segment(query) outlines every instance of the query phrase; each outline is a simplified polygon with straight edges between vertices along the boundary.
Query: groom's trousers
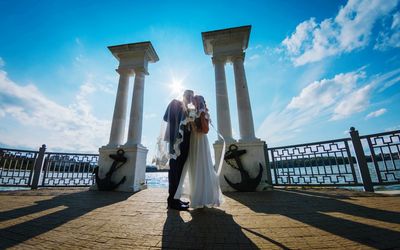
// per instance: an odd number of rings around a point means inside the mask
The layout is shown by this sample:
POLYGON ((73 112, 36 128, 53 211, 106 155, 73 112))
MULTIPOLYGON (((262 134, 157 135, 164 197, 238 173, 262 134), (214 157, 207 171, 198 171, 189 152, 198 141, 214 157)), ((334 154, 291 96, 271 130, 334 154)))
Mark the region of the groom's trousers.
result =
POLYGON ((169 191, 168 201, 169 205, 174 200, 174 196, 177 190, 179 184, 183 169, 185 163, 188 157, 190 142, 190 131, 188 131, 184 130, 184 133, 183 140, 179 146, 180 150, 180 154, 178 158, 176 159, 170 159, 169 164, 170 168, 168 173, 169 183, 169 191))

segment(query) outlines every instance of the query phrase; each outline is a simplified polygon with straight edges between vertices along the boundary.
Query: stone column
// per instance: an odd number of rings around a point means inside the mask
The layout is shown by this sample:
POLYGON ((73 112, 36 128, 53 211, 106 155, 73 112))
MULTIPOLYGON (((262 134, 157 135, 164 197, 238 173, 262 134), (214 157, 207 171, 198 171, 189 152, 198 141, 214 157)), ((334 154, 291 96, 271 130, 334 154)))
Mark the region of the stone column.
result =
MULTIPOLYGON (((214 56, 212 59, 214 65, 215 73, 216 94, 217 116, 218 131, 221 133, 225 140, 225 141, 230 142, 235 141, 232 137, 232 131, 231 124, 230 111, 228 99, 227 86, 226 82, 225 69, 226 58, 222 57, 218 57, 214 56)), ((221 138, 216 142, 222 142, 221 138)))
POLYGON ((145 73, 144 69, 135 69, 135 76, 131 107, 130 116, 128 135, 128 140, 127 138, 126 146, 133 145, 141 145, 142 127, 143 114, 144 92, 145 73))
POLYGON ((255 136, 253 119, 250 101, 247 83, 245 71, 243 63, 244 63, 244 58, 245 54, 243 53, 237 56, 233 56, 232 59, 234 71, 235 83, 237 99, 237 105, 239 122, 240 138, 241 141, 251 141, 256 140, 255 136))
POLYGON ((125 126, 127 106, 128 96, 129 82, 129 78, 131 74, 132 76, 133 71, 128 69, 118 69, 116 70, 120 75, 115 104, 112 123, 109 143, 108 146, 117 146, 122 144, 124 137, 125 126))

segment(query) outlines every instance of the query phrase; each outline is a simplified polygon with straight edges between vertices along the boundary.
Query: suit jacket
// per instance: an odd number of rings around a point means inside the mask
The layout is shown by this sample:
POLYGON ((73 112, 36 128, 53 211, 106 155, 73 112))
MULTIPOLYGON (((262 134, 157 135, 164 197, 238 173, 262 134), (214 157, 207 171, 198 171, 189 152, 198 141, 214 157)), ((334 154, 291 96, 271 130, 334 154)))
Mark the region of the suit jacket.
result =
POLYGON ((185 112, 183 108, 183 103, 180 101, 173 99, 168 106, 164 115, 163 120, 167 122, 167 129, 165 138, 169 143, 169 153, 171 154, 175 154, 174 145, 176 141, 178 138, 182 138, 182 136, 184 136, 179 133, 179 127, 185 131, 187 131, 187 127, 180 124, 184 119, 185 121, 185 112))

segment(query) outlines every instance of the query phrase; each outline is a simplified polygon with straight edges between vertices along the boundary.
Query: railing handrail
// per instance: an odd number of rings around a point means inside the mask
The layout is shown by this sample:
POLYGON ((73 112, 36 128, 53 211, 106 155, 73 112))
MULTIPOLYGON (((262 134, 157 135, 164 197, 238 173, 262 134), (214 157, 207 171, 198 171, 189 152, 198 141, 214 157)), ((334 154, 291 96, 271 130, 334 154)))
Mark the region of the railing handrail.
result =
POLYGON ((23 152, 28 153, 38 153, 38 150, 27 150, 19 149, 5 148, 1 148, 0 146, 0 150, 11 151, 23 152))
POLYGON ((44 154, 60 155, 79 155, 94 156, 99 156, 99 154, 89 153, 71 153, 55 152, 47 152, 44 154))
POLYGON ((389 131, 380 133, 372 134, 360 136, 360 139, 364 139, 370 137, 381 136, 394 134, 399 133, 400 135, 400 130, 392 130, 394 131, 389 131))
MULTIPOLYGON (((93 153, 82 153, 64 152, 52 152, 46 151, 45 155, 46 154, 50 154, 69 155, 82 155, 95 156, 99 156, 99 154, 93 153)), ((0 147, 0 150, 9 151, 13 151, 29 153, 37 153, 40 151, 36 150, 28 150, 20 149, 6 148, 0 147)))
POLYGON ((342 138, 338 139, 324 141, 320 141, 308 143, 298 144, 291 145, 285 146, 272 147, 268 147, 269 150, 273 150, 277 149, 288 148, 297 147, 306 146, 318 144, 334 143, 337 142, 349 141, 352 139, 350 138, 342 138))

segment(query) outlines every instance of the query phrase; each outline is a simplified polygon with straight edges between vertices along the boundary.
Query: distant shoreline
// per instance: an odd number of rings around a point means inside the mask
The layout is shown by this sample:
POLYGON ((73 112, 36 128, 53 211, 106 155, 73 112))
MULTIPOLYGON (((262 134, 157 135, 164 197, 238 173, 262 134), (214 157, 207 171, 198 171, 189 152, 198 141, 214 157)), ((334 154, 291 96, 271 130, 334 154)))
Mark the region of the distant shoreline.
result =
POLYGON ((155 166, 146 166, 146 172, 150 173, 151 172, 167 172, 170 170, 168 169, 159 169, 155 166))

